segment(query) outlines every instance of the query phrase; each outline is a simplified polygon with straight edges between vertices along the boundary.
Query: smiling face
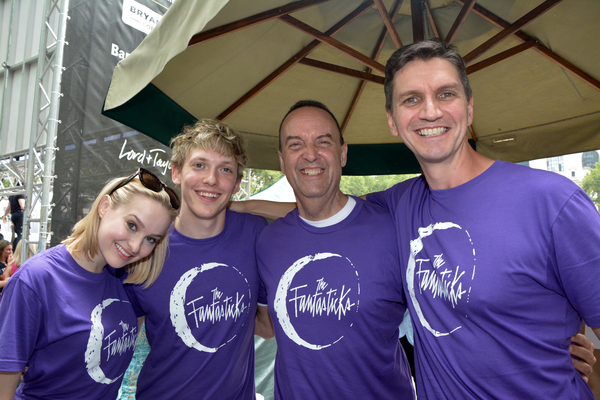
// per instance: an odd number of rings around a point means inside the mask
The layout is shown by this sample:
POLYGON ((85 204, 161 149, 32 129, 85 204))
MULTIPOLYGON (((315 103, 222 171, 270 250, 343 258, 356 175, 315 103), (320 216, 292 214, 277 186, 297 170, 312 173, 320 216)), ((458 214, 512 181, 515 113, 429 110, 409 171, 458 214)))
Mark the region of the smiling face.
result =
POLYGON ((403 141, 413 152, 424 169, 433 164, 449 162, 463 154, 468 144, 466 138, 468 127, 473 121, 473 98, 467 99, 464 89, 455 66, 448 61, 440 58, 433 58, 428 60, 419 60, 411 62, 396 73, 393 84, 393 98, 392 111, 387 111, 388 121, 392 134, 401 137, 403 141))
POLYGON ((341 137, 335 122, 327 112, 321 109, 313 107, 303 107, 297 109, 289 114, 282 125, 281 134, 282 149, 279 153, 281 168, 293 189, 299 203, 309 200, 317 200, 332 201, 340 193, 339 186, 343 167, 346 163, 347 151, 347 144, 341 144, 341 137))
POLYGON ((3 261, 6 262, 12 253, 12 245, 7 245, 4 249, 1 256, 3 261))
POLYGON ((110 198, 107 194, 101 201, 98 208, 100 223, 98 230, 98 238, 99 254, 95 263, 96 272, 100 272, 106 263, 115 268, 120 268, 144 258, 152 253, 156 244, 166 232, 171 222, 169 211, 157 201, 143 195, 136 195, 126 204, 112 208, 110 198))
POLYGON ((220 232, 224 225, 226 209, 232 195, 238 190, 241 180, 238 176, 236 160, 232 157, 224 156, 217 152, 196 147, 189 155, 180 167, 173 165, 172 174, 173 182, 181 187, 182 201, 180 215, 176 225, 178 229, 188 236, 192 236, 189 232, 196 225, 206 223, 211 224, 216 222, 218 226, 216 234, 220 232))

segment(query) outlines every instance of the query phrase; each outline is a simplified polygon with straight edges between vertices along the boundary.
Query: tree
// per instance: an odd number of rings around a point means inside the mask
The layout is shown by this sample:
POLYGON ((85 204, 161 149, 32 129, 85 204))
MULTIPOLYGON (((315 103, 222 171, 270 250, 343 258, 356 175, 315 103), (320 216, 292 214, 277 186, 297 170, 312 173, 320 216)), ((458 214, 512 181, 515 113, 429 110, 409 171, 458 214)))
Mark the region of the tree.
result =
POLYGON ((588 195, 596 205, 597 208, 600 208, 600 162, 598 162, 593 169, 591 169, 590 173, 585 176, 582 182, 582 188, 588 195))
MULTIPOLYGON (((381 175, 379 176, 342 176, 340 187, 341 191, 346 194, 358 196, 369 193, 385 190, 397 183, 418 175, 381 175)), ((250 196, 266 189, 284 176, 280 171, 254 169, 249 169, 250 181, 250 196)), ((236 200, 246 199, 246 191, 248 187, 247 181, 248 177, 248 170, 244 170, 243 185, 235 196, 236 200)))
POLYGON ((397 183, 413 177, 418 176, 413 174, 408 174, 406 175, 383 175, 375 176, 377 175, 369 176, 342 176, 340 184, 340 188, 343 193, 356 196, 360 196, 366 194, 385 190, 397 183))
POLYGON ((250 168, 244 170, 242 182, 238 191, 233 197, 234 200, 247 200, 250 196, 259 192, 269 187, 279 180, 284 175, 279 171, 256 169, 248 169, 250 168), (250 176, 250 181, 248 186, 248 176, 250 176))

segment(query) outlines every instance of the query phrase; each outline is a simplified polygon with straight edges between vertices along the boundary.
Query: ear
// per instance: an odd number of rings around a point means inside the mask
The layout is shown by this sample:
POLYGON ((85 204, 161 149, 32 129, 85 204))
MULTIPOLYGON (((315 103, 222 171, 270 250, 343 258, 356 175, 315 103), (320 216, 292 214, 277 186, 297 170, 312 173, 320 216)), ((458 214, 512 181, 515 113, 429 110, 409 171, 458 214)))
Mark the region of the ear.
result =
POLYGON ((242 177, 241 177, 237 180, 233 193, 231 194, 234 194, 238 192, 242 179, 242 177))
POLYGON ((341 152, 341 160, 340 158, 341 166, 344 167, 346 165, 347 161, 347 156, 348 148, 347 143, 345 143, 342 145, 341 152))
POLYGON ((472 95, 468 103, 468 126, 472 125, 473 119, 473 110, 474 100, 472 95))
POLYGON ((100 218, 102 218, 110 207, 111 200, 109 195, 104 195, 102 199, 100 201, 98 207, 98 213, 100 218))
POLYGON ((386 111, 388 122, 389 127, 392 135, 395 136, 399 136, 399 134, 396 128, 392 112, 391 112, 388 110, 386 110, 386 111))
POLYGON ((178 166, 174 165, 172 165, 172 180, 175 185, 180 185, 180 172, 178 166))
POLYGON ((277 152, 279 157, 280 167, 281 172, 285 175, 286 174, 284 165, 283 156, 281 151, 279 151, 277 152))

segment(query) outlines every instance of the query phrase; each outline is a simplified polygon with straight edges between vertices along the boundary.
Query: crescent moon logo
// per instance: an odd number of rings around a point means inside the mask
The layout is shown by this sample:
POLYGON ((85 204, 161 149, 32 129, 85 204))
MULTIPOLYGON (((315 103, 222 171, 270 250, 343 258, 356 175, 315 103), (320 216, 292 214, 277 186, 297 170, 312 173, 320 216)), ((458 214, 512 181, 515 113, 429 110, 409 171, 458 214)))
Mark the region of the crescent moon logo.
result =
MULTIPOLYGON (((287 308, 287 295, 289 291, 296 274, 309 264, 315 261, 323 260, 334 257, 342 258, 341 255, 330 253, 318 253, 313 256, 311 255, 298 259, 283 275, 280 279, 277 289, 273 306, 280 324, 283 330, 288 337, 297 344, 312 350, 320 350, 328 347, 340 341, 343 337, 343 334, 334 339, 331 343, 325 344, 316 344, 308 342, 299 335, 292 323, 287 308)), ((346 259, 350 265, 354 270, 353 274, 358 280, 358 275, 350 260, 346 259)), ((357 296, 360 292, 360 286, 357 282, 357 296)), ((358 312, 358 299, 355 305, 358 312)))
MULTIPOLYGON (((172 324, 175 329, 176 333, 188 347, 193 348, 201 352, 214 353, 220 348, 235 338, 238 335, 234 335, 223 343, 217 346, 207 346, 197 341, 187 321, 185 308, 187 291, 190 285, 199 274, 218 268, 230 268, 237 272, 246 285, 247 289, 248 302, 250 301, 251 295, 248 281, 239 270, 234 267, 230 267, 226 264, 216 263, 204 263, 199 267, 192 268, 182 275, 172 291, 170 297, 170 315, 172 324)), ((245 307, 241 310, 247 314, 250 307, 245 307)))
POLYGON ((102 324, 102 314, 105 309, 114 302, 119 302, 119 299, 107 299, 94 308, 91 314, 92 327, 85 354, 85 360, 87 372, 94 381, 104 384, 111 384, 118 380, 124 373, 113 379, 107 378, 100 366, 101 361, 102 343, 104 336, 104 327, 102 324))
MULTIPOLYGON (((412 302, 413 306, 421 324, 436 337, 446 336, 455 331, 461 328, 461 326, 457 326, 450 330, 444 332, 434 329, 430 323, 426 318, 417 297, 415 289, 416 269, 416 255, 422 251, 424 247, 423 243, 423 239, 432 235, 437 231, 456 229, 463 231, 461 226, 450 222, 440 222, 428 226, 424 228, 419 228, 419 238, 410 241, 411 250, 406 273, 407 286, 412 302)), ((471 279, 473 279, 475 274, 475 259, 474 259, 471 279)), ((464 231, 468 238, 471 248, 472 243, 467 231, 464 231)), ((476 250, 472 249, 473 258, 476 250)))

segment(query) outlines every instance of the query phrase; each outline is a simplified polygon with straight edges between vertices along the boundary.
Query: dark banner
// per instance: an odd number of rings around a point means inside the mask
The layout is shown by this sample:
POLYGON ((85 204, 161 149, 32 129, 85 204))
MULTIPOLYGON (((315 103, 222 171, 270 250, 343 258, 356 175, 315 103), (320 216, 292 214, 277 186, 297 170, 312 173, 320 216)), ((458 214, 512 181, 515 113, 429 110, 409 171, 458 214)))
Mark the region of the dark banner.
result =
POLYGON ((101 108, 116 64, 130 54, 163 16, 173 0, 71 0, 70 5, 63 65, 62 88, 63 97, 60 104, 55 173, 53 200, 55 204, 52 214, 52 246, 59 243, 69 235, 74 224, 89 212, 89 208, 102 187, 112 178, 129 175, 141 166, 154 172, 167 183, 171 184, 170 149, 150 138, 110 119, 101 115, 101 108))

